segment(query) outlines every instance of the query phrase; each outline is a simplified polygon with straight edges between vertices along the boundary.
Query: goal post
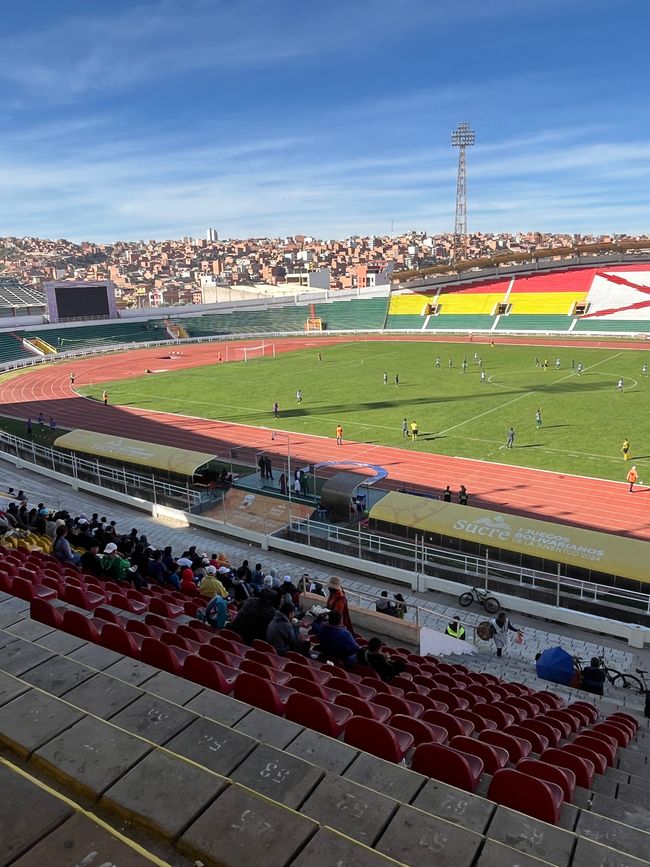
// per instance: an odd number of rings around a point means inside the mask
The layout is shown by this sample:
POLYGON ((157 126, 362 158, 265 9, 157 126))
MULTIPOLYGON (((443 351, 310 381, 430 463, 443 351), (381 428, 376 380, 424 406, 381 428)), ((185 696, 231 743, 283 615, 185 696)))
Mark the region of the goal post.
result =
POLYGON ((276 350, 275 343, 268 343, 264 342, 256 346, 246 346, 240 347, 234 346, 230 347, 233 354, 233 361, 243 360, 245 362, 261 358, 276 358, 276 350))

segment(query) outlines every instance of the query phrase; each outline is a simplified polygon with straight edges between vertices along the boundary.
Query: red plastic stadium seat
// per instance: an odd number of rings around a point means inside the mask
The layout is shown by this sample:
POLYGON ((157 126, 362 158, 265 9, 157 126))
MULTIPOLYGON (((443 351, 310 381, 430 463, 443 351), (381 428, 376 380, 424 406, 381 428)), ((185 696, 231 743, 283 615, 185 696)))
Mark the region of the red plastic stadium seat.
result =
POLYGON ((558 714, 565 714, 565 711, 549 711, 539 715, 535 718, 535 722, 537 722, 549 725, 557 731, 558 737, 568 739, 573 732, 573 725, 580 724, 576 716, 572 716, 572 722, 562 717, 555 716, 558 714))
POLYGON ((553 747, 557 747, 563 735, 563 731, 560 727, 561 723, 552 724, 538 717, 532 720, 527 720, 521 724, 524 729, 535 732, 548 740, 548 746, 553 747))
POLYGON ((617 712, 607 717, 607 721, 612 721, 618 719, 620 719, 630 724, 633 728, 635 732, 638 730, 639 725, 638 721, 634 719, 631 715, 621 712, 617 712))
POLYGON ((360 698, 342 693, 333 701, 336 705, 350 709, 354 716, 372 719, 383 723, 388 721, 391 715, 390 710, 386 707, 372 703, 360 698))
POLYGON ((106 600, 104 596, 90 591, 86 591, 79 587, 66 584, 63 593, 63 599, 69 604, 85 610, 92 610, 104 604, 106 600))
POLYGON ((347 723, 344 734, 344 740, 348 744, 385 760, 396 763, 400 762, 413 744, 413 736, 408 733, 368 718, 354 717, 347 723))
POLYGON ((376 704, 383 705, 389 708, 393 714, 404 714, 416 718, 421 717, 424 711, 423 705, 398 697, 379 692, 372 701, 376 704))
POLYGON ((393 714, 390 721, 390 725, 394 728, 407 732, 413 736, 415 745, 418 746, 423 743, 445 743, 447 740, 447 731, 441 727, 435 725, 413 717, 401 714, 393 714))
POLYGON ((290 661, 285 665, 284 670, 290 675, 309 679, 321 685, 326 685, 331 676, 327 670, 328 666, 321 669, 314 668, 309 665, 305 671, 305 667, 290 661))
POLYGON ((86 617, 79 611, 65 610, 63 617, 62 627, 63 631, 76 636, 90 642, 96 643, 100 643, 100 631, 94 621, 86 617))
POLYGON ((558 696, 548 691, 541 690, 532 694, 531 698, 535 698, 542 702, 548 710, 557 709, 562 709, 565 705, 564 701, 558 696))
POLYGON ((166 631, 175 632, 179 624, 175 620, 174 618, 169 618, 153 613, 147 613, 144 619, 144 623, 162 631, 166 631))
POLYGON ((605 773, 607 766, 606 757, 584 746, 573 743, 562 745, 560 751, 577 756, 581 757, 590 761, 594 767, 596 773, 601 774, 605 773))
POLYGON ((598 718, 598 712, 595 706, 590 703, 582 701, 577 701, 572 703, 568 706, 567 710, 571 711, 576 710, 583 712, 588 716, 591 723, 597 722, 598 718))
POLYGON ((520 738, 531 743, 533 753, 539 754, 545 750, 550 746, 556 746, 556 744, 549 744, 549 740, 544 735, 540 734, 536 731, 530 729, 522 723, 522 725, 514 724, 514 725, 504 727, 501 731, 505 734, 520 738))
POLYGON ((426 743, 417 747, 412 757, 411 766, 412 770, 469 792, 475 792, 484 768, 483 761, 475 755, 471 755, 442 744, 426 743))
POLYGON ((473 724, 475 733, 485 730, 497 730, 497 725, 493 720, 484 718, 475 713, 471 710, 458 710, 453 713, 455 717, 471 722, 473 724))
POLYGON ((379 693, 401 697, 403 696, 403 690, 397 687, 392 687, 378 678, 369 678, 363 677, 361 683, 374 689, 379 693))
POLYGON ((287 663, 284 658, 276 654, 272 654, 262 651, 254 649, 248 649, 245 654, 245 659, 279 670, 283 670, 287 663))
POLYGON ((529 756, 532 751, 532 745, 530 741, 516 736, 506 734, 500 731, 494 731, 484 730, 478 734, 479 740, 486 743, 504 748, 509 754, 511 762, 516 763, 521 759, 529 756))
POLYGON ((30 617, 34 620, 53 627, 60 630, 62 626, 62 616, 61 609, 54 606, 47 601, 40 598, 31 599, 30 608, 30 617))
POLYGON ((201 645, 181 636, 174 632, 163 632, 159 637, 162 642, 174 648, 178 648, 188 653, 197 653, 201 645))
POLYGON ((497 803, 553 825, 558 823, 563 800, 563 791, 558 785, 541 780, 516 770, 505 768, 496 772, 492 778, 488 791, 487 797, 497 803))
POLYGON ((291 688, 303 694, 318 697, 325 701, 334 702, 340 694, 337 690, 334 690, 307 679, 299 677, 291 677, 287 685, 291 688))
MULTIPOLYGON (((540 712, 539 708, 537 704, 527 700, 528 698, 516 696, 511 698, 507 701, 510 706, 519 708, 526 714, 526 718, 530 719, 536 717, 540 712)), ((553 711, 553 713, 561 713, 561 711, 553 711)))
POLYGON ((219 665, 215 662, 197 655, 190 655, 184 660, 182 671, 183 677, 191 681, 207 688, 212 689, 223 694, 229 694, 233 690, 236 680, 228 679, 225 677, 219 665))
POLYGON ((452 689, 448 689, 434 688, 429 691, 429 697, 447 705, 452 713, 457 709, 469 709, 472 696, 469 700, 461 696, 452 689))
POLYGON ((94 610, 93 615, 96 618, 106 622, 114 624, 124 629, 124 622, 118 614, 103 606, 99 606, 94 610))
POLYGON ((152 614, 156 614, 165 618, 169 618, 173 619, 184 613, 182 606, 172 604, 160 598, 152 597, 149 603, 149 610, 152 614))
POLYGON ((614 739, 605 734, 588 730, 574 738, 573 744, 583 746, 596 752, 604 757, 608 766, 613 767, 616 757, 617 745, 614 739))
POLYGON ((572 771, 575 777, 577 785, 586 789, 590 789, 592 785, 595 772, 595 767, 592 761, 584 757, 573 754, 561 749, 550 749, 541 754, 540 759, 542 761, 558 767, 565 768, 572 771))
POLYGON ((328 687, 347 694, 361 698, 367 701, 372 701, 377 694, 375 689, 362 684, 358 684, 346 679, 338 677, 332 677, 328 682, 328 687))
POLYGON ((140 636, 140 641, 132 634, 128 632, 122 627, 111 622, 101 621, 103 625, 101 629, 100 644, 104 647, 122 655, 138 659, 140 654, 140 645, 144 639, 140 636))
POLYGON ((241 661, 239 667, 240 671, 250 673, 280 685, 286 685, 291 679, 291 674, 269 666, 257 662, 247 657, 241 661))
POLYGON ((209 641, 212 636, 211 632, 207 630, 194 628, 184 624, 180 624, 176 630, 176 634, 199 644, 204 644, 209 641))
POLYGON ((637 729, 627 720, 615 715, 611 715, 603 721, 605 725, 615 726, 621 729, 629 735, 631 740, 635 736, 637 729))
POLYGON ((517 765, 517 770, 544 781, 553 783, 559 786, 563 792, 563 800, 568 803, 572 802, 575 791, 576 783, 576 777, 572 770, 534 759, 527 758, 520 761, 517 765))
POLYGON ((514 717, 514 723, 518 724, 528 719, 528 714, 522 708, 512 705, 510 700, 497 702, 494 706, 502 710, 506 713, 514 717))
POLYGON ((453 748, 462 752, 477 756, 483 761, 484 769, 487 774, 492 775, 499 769, 505 767, 509 761, 509 754, 505 749, 485 743, 474 738, 463 736, 456 736, 450 741, 449 745, 453 748))
POLYGON ((244 660, 243 657, 239 657, 219 647, 209 644, 204 644, 199 647, 198 655, 204 658, 218 663, 221 665, 226 665, 232 668, 238 669, 240 665, 244 660))
POLYGON ((145 663, 173 674, 180 675, 182 670, 182 666, 178 656, 173 648, 157 639, 151 638, 145 638, 140 649, 140 660, 145 663))
MULTIPOLYGON (((619 747, 627 747, 631 739, 631 736, 629 730, 618 726, 615 724, 609 724, 605 722, 594 725, 591 731, 605 734, 616 739, 619 747)), ((583 730, 583 734, 588 733, 583 730)))
MULTIPOLYGON (((428 696, 413 692, 409 692, 404 694, 404 699, 406 700, 423 706, 424 710, 436 710, 446 712, 448 711, 448 705, 442 703, 433 699, 428 696)), ((458 711, 454 711, 456 714, 458 711)))
POLYGON ((129 620, 126 624, 126 631, 132 633, 136 633, 143 637, 160 638, 164 633, 164 631, 148 625, 142 621, 134 620, 129 620))
POLYGON ((48 587, 34 584, 26 578, 17 576, 12 579, 12 591, 13 595, 26 601, 30 601, 37 598, 45 600, 54 599, 57 597, 56 591, 48 587))
POLYGON ((465 692, 475 696, 479 702, 487 703, 489 704, 497 700, 496 694, 485 685, 475 684, 477 685, 472 685, 465 688, 465 692))
POLYGON ((254 639, 251 645, 252 648, 260 651, 274 655, 277 655, 277 652, 274 646, 270 644, 270 643, 260 639, 254 639))
POLYGON ((515 720, 512 714, 506 712, 499 707, 485 703, 477 703, 472 708, 473 712, 486 719, 490 719, 497 723, 497 727, 500 729, 513 724, 515 720))
POLYGON ((138 615, 144 614, 148 609, 148 605, 141 601, 129 598, 125 593, 112 593, 109 597, 109 604, 113 607, 138 615))
POLYGON ((297 692, 289 696, 286 707, 286 718, 294 722, 333 738, 337 738, 353 716, 352 711, 344 707, 336 705, 313 696, 301 694, 297 692))
POLYGON ((234 697, 240 701, 250 704, 258 708, 277 715, 284 715, 288 698, 295 690, 274 684, 255 675, 244 672, 237 677, 234 687, 234 697))
POLYGON ((451 713, 432 710, 426 710, 422 716, 422 720, 444 728, 448 733, 449 738, 459 735, 464 735, 468 736, 472 734, 474 729, 473 723, 465 719, 460 718, 451 713))

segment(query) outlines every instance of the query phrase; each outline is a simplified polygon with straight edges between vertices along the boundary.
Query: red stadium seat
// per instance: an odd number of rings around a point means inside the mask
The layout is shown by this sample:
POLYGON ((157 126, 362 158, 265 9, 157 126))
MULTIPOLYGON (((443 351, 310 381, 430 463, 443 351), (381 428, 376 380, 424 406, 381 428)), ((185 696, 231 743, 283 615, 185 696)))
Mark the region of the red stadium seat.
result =
POLYGON ((520 761, 517 765, 516 769, 538 779, 558 785, 563 790, 563 798, 565 802, 571 803, 575 792, 576 782, 576 776, 572 770, 555 765, 539 760, 527 758, 520 761))
POLYGON ((251 661, 279 670, 283 670, 288 662, 285 659, 277 654, 272 654, 251 648, 245 652, 245 658, 251 661))
POLYGON ((204 644, 199 648, 198 655, 211 661, 217 662, 221 665, 226 665, 232 668, 238 669, 244 658, 228 652, 220 647, 215 646, 211 644, 204 644))
POLYGON ((243 672, 247 672, 270 681, 276 684, 285 685, 291 680, 291 674, 287 672, 257 662, 246 657, 241 662, 238 669, 243 672))
POLYGON ((458 718, 471 722, 474 727, 474 731, 478 733, 478 732, 486 730, 497 730, 497 725, 493 720, 484 718, 475 713, 471 710, 456 710, 453 715, 458 718))
POLYGON ((465 719, 459 718, 454 714, 445 712, 430 710, 426 710, 422 716, 422 720, 444 728, 448 733, 449 738, 459 735, 471 735, 474 730, 473 723, 465 719))
POLYGON ((590 722, 593 723, 597 722, 598 718, 598 712, 595 706, 590 703, 582 701, 577 701, 570 704, 567 708, 570 712, 576 710, 585 713, 588 717, 590 722))
POLYGON ((69 604, 85 610, 93 610, 106 602, 104 595, 97 594, 66 583, 63 593, 63 599, 69 604))
MULTIPOLYGON (((530 719, 536 717, 540 712, 539 708, 537 704, 527 700, 525 697, 520 697, 516 696, 511 698, 507 701, 510 706, 519 708, 526 714, 526 718, 530 719)), ((558 711, 554 711, 554 713, 562 713, 558 711)))
POLYGON ((379 693, 401 697, 403 696, 403 690, 397 687, 392 687, 378 678, 362 678, 361 683, 375 689, 379 693))
POLYGON ((636 733, 638 729, 639 725, 638 721, 628 714, 621 712, 616 712, 607 717, 607 721, 611 721, 619 719, 631 725, 636 733))
POLYGON ((407 733, 371 719, 360 717, 354 717, 347 723, 344 734, 344 740, 348 744, 390 762, 399 763, 413 744, 413 736, 407 733))
POLYGON ((314 668, 309 665, 306 670, 305 667, 294 662, 289 661, 284 667, 284 671, 290 675, 309 679, 321 685, 326 685, 331 676, 327 670, 328 666, 321 669, 314 668))
POLYGON ((168 602, 161 598, 152 597, 149 603, 149 610, 152 614, 156 614, 162 617, 174 619, 183 613, 183 608, 179 605, 175 605, 168 602))
POLYGON ((173 674, 180 675, 182 671, 182 665, 180 660, 174 649, 168 645, 157 639, 151 638, 145 638, 140 649, 140 660, 145 663, 173 674))
POLYGON ((334 702, 340 694, 337 690, 334 690, 307 679, 299 677, 291 677, 287 685, 291 688, 303 694, 309 695, 314 697, 318 697, 325 701, 334 702))
POLYGON ((390 725, 394 728, 407 732, 413 736, 415 747, 423 743, 445 743, 447 740, 447 731, 441 727, 407 715, 399 714, 393 714, 390 721, 390 725))
POLYGON ((539 718, 528 720, 521 724, 523 728, 536 733, 545 738, 548 742, 548 746, 553 747, 557 747, 563 734, 562 730, 560 729, 559 724, 553 725, 539 718))
MULTIPOLYGON (((539 754, 549 747, 549 741, 544 735, 540 734, 536 731, 529 729, 526 725, 513 724, 500 730, 505 734, 514 736, 530 742, 533 753, 539 754)), ((556 746, 556 744, 551 744, 551 746, 556 746)))
POLYGON ((138 641, 136 636, 126 631, 123 627, 107 621, 99 621, 104 623, 101 629, 100 644, 104 647, 122 655, 138 659, 140 654, 140 646, 144 638, 139 635, 140 641, 138 641))
POLYGON ((491 704, 483 703, 477 703, 472 708, 473 712, 486 719, 490 719, 497 723, 497 727, 501 729, 514 723, 514 716, 506 712, 499 707, 491 704))
POLYGON ((357 697, 342 693, 333 701, 336 705, 350 709, 355 717, 363 717, 385 723, 390 719, 391 713, 387 707, 381 706, 357 697))
POLYGON ((426 743, 417 747, 412 757, 411 766, 412 770, 469 792, 475 792, 484 768, 483 761, 477 756, 462 752, 451 747, 436 743, 426 743))
POLYGON ((501 747, 506 750, 509 754, 511 762, 516 763, 521 759, 529 756, 532 751, 532 745, 530 741, 516 736, 506 734, 500 731, 494 731, 484 730, 478 734, 479 740, 492 745, 501 747))
POLYGON ((581 757, 588 760, 593 764, 596 773, 603 775, 607 767, 607 762, 605 756, 583 745, 572 743, 561 746, 560 750, 566 753, 581 757))
POLYGON ((358 684, 346 679, 338 677, 332 677, 328 682, 328 687, 350 695, 358 697, 371 702, 377 694, 375 689, 362 684, 358 684))
POLYGON ((429 697, 448 706, 450 711, 453 712, 457 709, 469 709, 471 700, 462 697, 452 689, 433 688, 429 692, 429 697))
POLYGON ((90 642, 96 643, 100 643, 100 631, 93 620, 86 617, 79 611, 69 610, 65 610, 63 616, 62 627, 63 631, 76 636, 90 642))
POLYGON ((575 777, 577 785, 586 789, 590 789, 592 785, 595 772, 595 767, 592 761, 586 758, 568 752, 562 749, 549 749, 540 755, 540 761, 545 762, 558 767, 565 768, 572 771, 575 777))
POLYGON ((573 732, 573 726, 578 722, 577 717, 573 717, 573 723, 562 717, 558 717, 555 715, 567 713, 564 711, 549 711, 539 715, 535 718, 535 722, 548 725, 555 729, 559 738, 568 739, 573 732))
MULTIPOLYGON (((617 742, 619 747, 627 747, 631 739, 631 736, 629 730, 614 724, 609 724, 606 722, 597 724, 590 730, 597 733, 602 733, 614 738, 617 742)), ((588 730, 581 733, 586 734, 588 730)))
POLYGON ((12 594, 17 597, 26 601, 31 601, 35 599, 49 600, 57 597, 56 591, 48 587, 41 585, 33 584, 30 580, 23 577, 16 576, 12 580, 12 594))
POLYGON ((148 609, 148 605, 144 602, 129 598, 125 593, 112 593, 109 597, 109 604, 113 607, 138 615, 144 614, 148 609))
POLYGON ((237 677, 234 686, 234 697, 239 700, 271 713, 282 716, 286 710, 286 704, 290 695, 295 691, 286 687, 281 687, 255 675, 244 672, 237 677))
POLYGON ((423 706, 424 710, 436 710, 446 712, 448 711, 448 705, 433 699, 428 696, 413 692, 409 692, 404 694, 404 699, 423 706))
POLYGON ((541 780, 516 770, 505 768, 496 772, 492 778, 488 791, 487 798, 499 804, 553 825, 558 823, 563 800, 563 791, 558 785, 541 780))
POLYGON ((268 642, 260 639, 254 639, 251 645, 253 649, 274 655, 278 655, 275 647, 268 642))
POLYGON ((422 716, 424 709, 423 705, 418 703, 409 701, 403 698, 378 692, 372 701, 376 704, 383 705, 389 708, 393 714, 403 714, 408 715, 414 718, 418 718, 422 716))
POLYGON ((117 625, 121 628, 125 628, 125 622, 118 614, 103 606, 100 606, 93 610, 93 617, 100 620, 117 625))
POLYGON ((229 694, 233 690, 236 679, 229 679, 225 677, 220 667, 217 663, 198 655, 190 655, 184 660, 182 671, 183 677, 191 681, 207 688, 212 689, 223 694, 229 694))
POLYGON ((286 707, 286 718, 296 723, 333 738, 337 738, 353 715, 349 709, 323 700, 316 697, 296 692, 289 696, 286 707))
POLYGON ((612 745, 612 739, 607 735, 601 733, 592 732, 588 730, 586 733, 577 735, 572 742, 574 746, 583 746, 603 756, 608 766, 613 768, 616 757, 617 745, 612 745))
POLYGON ((497 770, 506 766, 509 761, 509 754, 505 749, 485 743, 474 738, 463 736, 457 736, 451 739, 449 745, 456 750, 476 756, 482 760, 485 772, 492 776, 497 770))
POLYGON ((51 626, 56 629, 62 629, 62 614, 60 608, 55 607, 46 600, 39 598, 31 599, 30 606, 30 613, 31 619, 51 626))
POLYGON ((562 709, 564 706, 564 702, 559 696, 547 691, 542 690, 533 693, 531 697, 540 701, 544 704, 546 708, 550 710, 555 709, 562 709))

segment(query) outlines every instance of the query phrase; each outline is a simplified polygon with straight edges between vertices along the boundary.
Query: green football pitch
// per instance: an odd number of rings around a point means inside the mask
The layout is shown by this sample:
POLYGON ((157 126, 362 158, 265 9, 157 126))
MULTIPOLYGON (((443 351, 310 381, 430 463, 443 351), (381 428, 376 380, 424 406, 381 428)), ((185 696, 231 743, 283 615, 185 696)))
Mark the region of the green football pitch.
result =
POLYGON ((96 384, 82 391, 100 400, 102 389, 107 387, 111 403, 332 437, 340 422, 346 439, 549 470, 620 480, 627 474, 620 447, 627 436, 642 480, 646 465, 650 476, 650 378, 641 371, 650 353, 618 348, 597 349, 471 344, 372 341, 321 347, 322 362, 316 348, 250 360, 177 371, 162 371, 131 379, 96 384), (415 444, 403 438, 402 419, 419 424, 419 438, 415 444), (515 430, 514 449, 504 448, 509 427, 515 430), (279 420, 273 420, 273 403, 279 403, 279 420), (537 429, 536 410, 540 410, 542 423, 537 429), (302 403, 296 401, 296 390, 302 390, 302 403), (624 385, 622 392, 615 387, 621 378, 624 385), (482 367, 474 359, 475 352, 481 357, 482 367), (466 357, 466 373, 461 370, 466 357))

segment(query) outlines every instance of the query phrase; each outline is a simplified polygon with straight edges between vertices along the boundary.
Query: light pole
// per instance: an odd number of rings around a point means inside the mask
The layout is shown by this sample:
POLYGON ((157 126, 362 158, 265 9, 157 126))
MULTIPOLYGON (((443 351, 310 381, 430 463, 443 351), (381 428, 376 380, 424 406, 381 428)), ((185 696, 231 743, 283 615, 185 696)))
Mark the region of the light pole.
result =
POLYGON ((453 256, 456 261, 466 252, 467 232, 466 185, 466 147, 475 145, 476 137, 468 122, 459 122, 458 126, 452 133, 451 139, 452 147, 459 147, 459 156, 457 182, 454 236, 454 247, 453 256))

